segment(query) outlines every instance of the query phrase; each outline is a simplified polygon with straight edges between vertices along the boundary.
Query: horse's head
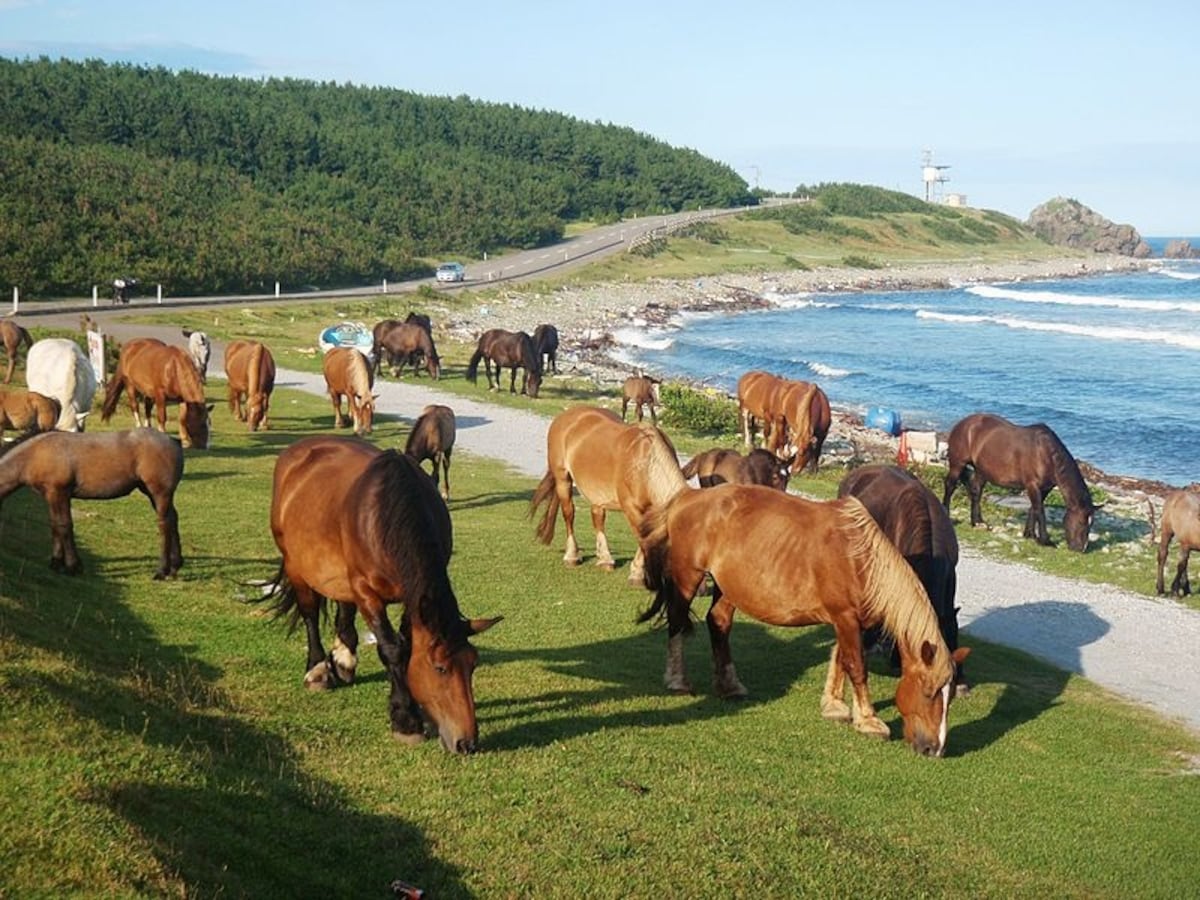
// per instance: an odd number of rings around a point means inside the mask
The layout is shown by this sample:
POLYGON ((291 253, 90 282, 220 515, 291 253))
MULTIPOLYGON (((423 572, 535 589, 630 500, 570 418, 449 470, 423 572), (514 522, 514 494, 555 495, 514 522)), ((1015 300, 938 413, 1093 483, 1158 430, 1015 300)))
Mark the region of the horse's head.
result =
POLYGON ((1085 552, 1088 545, 1089 535, 1095 514, 1104 504, 1093 505, 1090 500, 1085 504, 1068 506, 1063 521, 1066 540, 1069 549, 1078 552, 1085 552))
POLYGON ((537 399, 542 379, 542 375, 540 371, 529 371, 526 384, 526 393, 530 398, 537 399))
POLYGON ((268 396, 265 392, 258 392, 248 396, 247 403, 246 419, 249 431, 256 432, 261 425, 266 415, 268 396))
POLYGON ((185 448, 208 449, 210 437, 211 412, 214 405, 195 402, 182 402, 180 406, 180 414, 179 427, 181 444, 185 448))
POLYGON ((475 752, 478 739, 478 732, 473 694, 472 679, 478 660, 478 651, 466 640, 470 635, 482 633, 501 620, 497 617, 492 619, 477 619, 466 623, 466 633, 461 641, 452 643, 435 635, 430 629, 418 627, 412 627, 412 650, 407 669, 407 682, 414 700, 420 707, 427 722, 437 730, 442 747, 448 751, 463 754, 475 752))
POLYGON ((969 653, 969 648, 959 648, 951 654, 945 648, 923 640, 917 654, 908 653, 901 644, 902 673, 895 697, 896 706, 902 717, 904 738, 919 755, 939 757, 943 755, 946 743, 948 710, 954 691, 955 666, 961 663, 969 653), (949 655, 951 660, 946 660, 943 654, 949 655))
POLYGON ((367 394, 365 395, 354 395, 353 400, 356 409, 355 420, 355 433, 361 435, 370 435, 373 430, 373 418, 375 411, 375 402, 379 395, 367 394))

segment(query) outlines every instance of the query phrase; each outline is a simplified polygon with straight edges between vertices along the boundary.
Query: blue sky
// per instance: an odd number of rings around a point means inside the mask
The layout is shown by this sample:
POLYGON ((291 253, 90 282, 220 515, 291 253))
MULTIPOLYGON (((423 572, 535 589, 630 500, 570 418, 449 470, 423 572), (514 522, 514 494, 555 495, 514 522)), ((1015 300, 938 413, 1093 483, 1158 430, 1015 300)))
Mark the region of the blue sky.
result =
POLYGON ((1200 235, 1200 68, 1195 46, 1200 34, 1200 3, 1190 0, 1132 5, 1126 2, 897 2, 815 3, 744 0, 737 5, 655 0, 581 3, 532 1, 419 3, 373 0, 261 2, 130 0, 0 0, 0 56, 98 58, 249 77, 283 76, 394 87, 423 94, 478 98, 623 125, 727 163, 754 186, 787 191, 802 183, 856 181, 923 194, 919 164, 927 147, 950 178, 944 189, 965 194, 969 203, 1024 218, 1035 205, 1058 194, 1075 198, 1115 221, 1132 224, 1145 235, 1200 235))

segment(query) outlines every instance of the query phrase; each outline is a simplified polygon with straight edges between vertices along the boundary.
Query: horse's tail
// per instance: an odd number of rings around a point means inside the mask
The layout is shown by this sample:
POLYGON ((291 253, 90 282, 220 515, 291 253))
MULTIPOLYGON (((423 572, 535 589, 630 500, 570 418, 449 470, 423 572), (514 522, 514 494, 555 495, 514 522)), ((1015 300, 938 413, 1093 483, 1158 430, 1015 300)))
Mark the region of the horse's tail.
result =
POLYGON ((264 347, 262 343, 256 342, 252 345, 248 363, 247 378, 247 402, 252 403, 254 398, 261 392, 263 353, 264 347))
POLYGON ((532 518, 543 503, 547 504, 546 511, 537 527, 537 539, 544 544, 549 545, 553 539, 560 504, 556 488, 556 479, 552 471, 548 471, 535 490, 531 500, 528 514, 532 518))
POLYGON ((481 347, 477 347, 470 359, 466 371, 466 378, 473 383, 477 383, 477 373, 479 364, 484 355, 484 351, 481 347))
POLYGON ((119 372, 110 378, 105 387, 105 397, 101 412, 101 418, 102 422, 108 422, 116 410, 122 392, 125 387, 124 379, 119 372))
POLYGON ((655 598, 649 607, 639 615, 637 622, 646 622, 665 615, 665 608, 673 589, 673 583, 667 570, 667 564, 670 542, 668 523, 669 504, 654 507, 643 517, 639 530, 639 534, 644 556, 643 584, 649 590, 655 591, 655 598))
POLYGON ((33 346, 33 339, 29 331, 22 326, 18 325, 18 348, 23 344, 27 349, 33 346))
MULTIPOLYGON (((244 597, 244 603, 258 603, 269 602, 268 608, 272 613, 274 619, 287 618, 288 634, 293 633, 302 618, 298 608, 296 591, 286 576, 282 560, 274 577, 267 582, 244 582, 243 586, 257 592, 244 597)), ((318 594, 318 606, 323 615, 326 611, 326 599, 318 594)))

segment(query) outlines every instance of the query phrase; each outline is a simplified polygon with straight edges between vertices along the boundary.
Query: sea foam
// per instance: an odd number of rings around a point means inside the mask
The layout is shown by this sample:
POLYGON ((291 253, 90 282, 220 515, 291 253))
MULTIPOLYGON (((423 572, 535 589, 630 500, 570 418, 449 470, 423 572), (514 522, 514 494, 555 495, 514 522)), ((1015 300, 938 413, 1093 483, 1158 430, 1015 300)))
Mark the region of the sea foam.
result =
POLYGON ((943 313, 920 309, 916 314, 917 318, 956 324, 992 324, 1014 329, 1074 335, 1112 341, 1138 341, 1159 343, 1189 349, 1200 350, 1200 335, 1171 332, 1161 330, 1034 321, 1007 316, 973 315, 943 313))
POLYGON ((1026 303, 1053 304, 1080 307, 1100 307, 1159 312, 1181 311, 1200 314, 1200 302, 1158 300, 1096 295, 1077 295, 1051 291, 1021 291, 990 285, 980 285, 967 288, 965 292, 984 298, 1005 300, 1026 303))

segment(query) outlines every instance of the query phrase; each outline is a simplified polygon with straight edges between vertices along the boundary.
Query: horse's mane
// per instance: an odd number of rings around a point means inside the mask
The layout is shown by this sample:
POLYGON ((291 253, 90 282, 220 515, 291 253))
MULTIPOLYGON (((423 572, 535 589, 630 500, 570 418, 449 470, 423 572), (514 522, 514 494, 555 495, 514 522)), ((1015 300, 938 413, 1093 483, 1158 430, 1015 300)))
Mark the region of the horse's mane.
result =
POLYGON ((639 429, 638 444, 646 443, 646 452, 634 454, 628 463, 632 469, 639 472, 644 484, 648 486, 656 506, 664 505, 689 486, 680 467, 677 454, 671 442, 661 430, 648 423, 631 426, 639 429))
POLYGON ((522 331, 515 334, 519 342, 523 365, 530 374, 541 374, 542 359, 540 354, 536 352, 532 337, 527 333, 522 331))
POLYGON ((1029 427, 1036 430, 1040 440, 1046 443, 1054 471, 1056 483, 1068 506, 1090 508, 1092 504, 1091 495, 1077 462, 1054 431, 1044 424, 1040 423, 1029 427))
POLYGON ((393 449, 381 453, 372 460, 358 481, 354 491, 360 536, 374 534, 378 536, 384 556, 391 561, 403 580, 406 606, 409 612, 442 638, 454 645, 469 637, 467 623, 460 611, 449 580, 446 563, 452 551, 448 523, 439 523, 435 515, 441 500, 431 488, 428 475, 410 458, 393 449))
POLYGON ((796 407, 797 422, 790 423, 793 433, 793 440, 797 449, 806 451, 811 443, 813 435, 811 408, 817 385, 809 382, 804 382, 801 397, 796 407))
POLYGON ((189 353, 178 347, 168 346, 167 350, 170 354, 171 365, 175 372, 175 376, 179 390, 180 398, 183 402, 200 403, 205 403, 204 387, 198 371, 189 353))
MULTIPOLYGON (((911 568, 876 524, 858 498, 848 497, 839 502, 839 530, 847 539, 847 554, 858 572, 863 585, 860 618, 866 624, 880 621, 885 631, 910 648, 917 648, 926 640, 935 646, 945 647, 936 616, 923 587, 911 568)), ((943 667, 946 680, 953 676, 953 666, 949 652, 939 654, 933 665, 943 667)))
POLYGON ((251 342, 247 371, 247 403, 253 403, 253 398, 262 391, 261 369, 263 358, 264 345, 260 342, 251 342))

